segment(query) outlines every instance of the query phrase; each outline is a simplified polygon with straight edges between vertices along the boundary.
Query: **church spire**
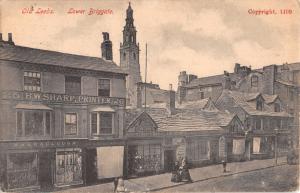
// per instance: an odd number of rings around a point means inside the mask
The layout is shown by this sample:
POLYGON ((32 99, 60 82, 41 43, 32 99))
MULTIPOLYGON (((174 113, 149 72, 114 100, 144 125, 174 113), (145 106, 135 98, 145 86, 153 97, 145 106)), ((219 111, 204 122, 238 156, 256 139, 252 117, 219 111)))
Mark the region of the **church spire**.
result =
POLYGON ((130 1, 127 9, 126 12, 126 23, 124 27, 123 34, 123 45, 137 44, 136 43, 136 30, 134 24, 133 13, 133 9, 131 7, 130 1))

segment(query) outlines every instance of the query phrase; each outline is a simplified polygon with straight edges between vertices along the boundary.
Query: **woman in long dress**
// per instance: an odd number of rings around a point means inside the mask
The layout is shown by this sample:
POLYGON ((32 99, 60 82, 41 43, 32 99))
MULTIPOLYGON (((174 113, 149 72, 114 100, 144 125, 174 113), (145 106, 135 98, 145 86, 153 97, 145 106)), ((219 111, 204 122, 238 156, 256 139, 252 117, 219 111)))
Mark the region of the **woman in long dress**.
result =
POLYGON ((171 181, 174 182, 180 182, 181 180, 180 174, 179 173, 179 169, 180 165, 178 161, 176 161, 174 165, 172 170, 172 174, 171 181))
POLYGON ((181 172, 182 170, 181 175, 182 181, 193 182, 190 175, 188 165, 185 159, 184 160, 183 158, 182 163, 180 167, 181 172))

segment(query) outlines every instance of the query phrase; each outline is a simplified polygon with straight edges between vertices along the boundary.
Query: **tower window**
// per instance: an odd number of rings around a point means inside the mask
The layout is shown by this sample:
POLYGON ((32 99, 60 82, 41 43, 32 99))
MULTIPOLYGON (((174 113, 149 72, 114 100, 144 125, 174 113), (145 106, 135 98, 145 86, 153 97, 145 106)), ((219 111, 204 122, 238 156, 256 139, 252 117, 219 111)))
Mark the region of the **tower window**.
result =
POLYGON ((251 79, 251 87, 258 87, 258 76, 254 75, 256 76, 252 76, 251 79))
POLYGON ((125 61, 126 57, 126 53, 123 53, 123 58, 125 61))

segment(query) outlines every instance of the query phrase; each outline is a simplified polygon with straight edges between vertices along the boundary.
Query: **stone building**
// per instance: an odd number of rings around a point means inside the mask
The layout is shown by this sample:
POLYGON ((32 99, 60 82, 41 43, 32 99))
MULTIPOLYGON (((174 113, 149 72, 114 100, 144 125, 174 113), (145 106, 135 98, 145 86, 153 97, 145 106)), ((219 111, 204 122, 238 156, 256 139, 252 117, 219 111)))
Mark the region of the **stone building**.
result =
POLYGON ((270 95, 258 93, 250 93, 227 90, 223 90, 219 98, 217 99, 216 104, 217 108, 221 110, 236 114, 242 122, 246 131, 248 132, 250 138, 251 138, 249 151, 251 159, 257 159, 274 157, 275 147, 277 144, 277 152, 286 152, 289 147, 289 137, 291 133, 290 123, 293 121, 293 117, 284 111, 285 107, 277 95, 270 95))
POLYGON ((125 120, 125 134, 126 142, 125 155, 126 159, 125 168, 127 168, 126 174, 130 177, 161 172, 171 171, 172 167, 176 160, 180 160, 185 157, 192 167, 196 167, 207 164, 218 163, 222 160, 228 158, 228 160, 243 160, 247 159, 246 142, 244 130, 242 123, 236 115, 226 112, 219 111, 214 105, 210 99, 205 99, 197 102, 196 107, 188 103, 175 107, 175 91, 168 91, 168 98, 165 103, 161 103, 159 107, 150 105, 145 108, 140 108, 126 109, 125 120), (227 144, 235 144, 238 142, 239 146, 235 145, 235 147, 229 149, 227 144))
POLYGON ((272 65, 266 66, 260 69, 251 70, 251 67, 243 66, 235 63, 234 72, 230 73, 225 71, 224 74, 199 78, 194 75, 189 75, 183 71, 178 77, 178 83, 177 98, 179 103, 186 101, 192 101, 209 97, 214 101, 218 99, 224 89, 242 92, 255 93, 259 92, 259 93, 271 95, 277 95, 280 99, 286 111, 294 117, 294 121, 291 127, 295 136, 293 140, 298 145, 299 127, 299 95, 300 63, 292 63, 294 64, 272 65))
POLYGON ((11 33, 7 41, 3 41, 1 33, 0 46, 0 131, 0 151, 1 179, 6 189, 15 191, 36 188, 47 189, 56 186, 62 186, 88 183, 96 180, 114 177, 123 175, 123 159, 124 147, 123 130, 126 89, 125 85, 126 73, 112 61, 112 51, 108 33, 103 33, 102 54, 103 58, 83 56, 20 46, 14 44, 11 33), (112 152, 116 155, 112 161, 109 156, 112 152))
POLYGON ((133 13, 133 9, 131 7, 130 2, 127 10, 126 13, 126 23, 123 30, 123 43, 120 44, 120 67, 124 69, 127 73, 128 75, 126 80, 127 96, 126 94, 127 101, 127 105, 132 106, 136 106, 136 92, 137 88, 136 84, 142 81, 140 73, 140 69, 139 52, 140 52, 139 45, 137 42, 137 33, 136 29, 134 25, 133 13))

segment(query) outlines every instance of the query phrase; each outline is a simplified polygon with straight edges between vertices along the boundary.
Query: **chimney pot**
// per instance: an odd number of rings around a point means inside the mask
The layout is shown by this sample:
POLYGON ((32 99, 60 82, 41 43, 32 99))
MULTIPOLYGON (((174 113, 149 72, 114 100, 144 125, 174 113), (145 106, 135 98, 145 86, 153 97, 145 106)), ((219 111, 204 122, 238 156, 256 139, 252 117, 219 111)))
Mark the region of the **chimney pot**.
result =
POLYGON ((12 37, 12 33, 8 33, 8 42, 13 42, 12 37))

